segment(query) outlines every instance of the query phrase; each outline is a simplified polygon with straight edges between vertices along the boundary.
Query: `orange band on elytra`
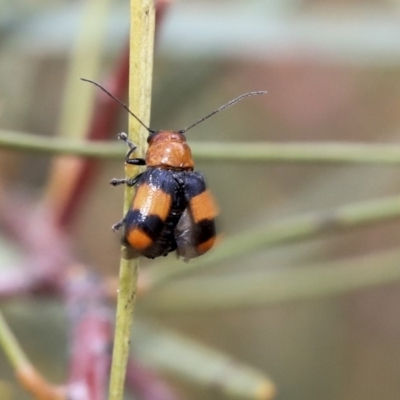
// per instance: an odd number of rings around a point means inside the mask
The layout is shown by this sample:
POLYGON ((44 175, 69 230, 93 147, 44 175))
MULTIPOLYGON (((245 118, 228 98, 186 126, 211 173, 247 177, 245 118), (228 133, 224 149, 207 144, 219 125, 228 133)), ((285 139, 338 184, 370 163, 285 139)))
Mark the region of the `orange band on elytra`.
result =
POLYGON ((169 213, 172 201, 171 196, 160 189, 154 186, 144 183, 139 186, 133 200, 133 209, 141 210, 140 211, 142 215, 155 215, 164 221, 167 217, 169 213))
POLYGON ((206 219, 211 220, 215 218, 218 213, 218 209, 210 192, 207 190, 189 200, 189 206, 195 223, 206 219))
POLYGON ((149 247, 153 242, 153 240, 145 233, 142 230, 135 228, 129 231, 128 231, 126 235, 126 239, 130 246, 136 250, 141 251, 142 251, 149 247))

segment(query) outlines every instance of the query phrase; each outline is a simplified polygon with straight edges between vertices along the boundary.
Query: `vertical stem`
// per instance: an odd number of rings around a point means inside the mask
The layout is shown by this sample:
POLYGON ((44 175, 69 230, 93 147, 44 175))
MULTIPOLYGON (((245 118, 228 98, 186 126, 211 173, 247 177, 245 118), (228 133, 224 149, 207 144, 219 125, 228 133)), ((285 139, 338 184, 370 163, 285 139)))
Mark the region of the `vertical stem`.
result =
MULTIPOLYGON (((155 14, 153 0, 131 0, 130 64, 129 89, 129 103, 131 109, 145 124, 149 124, 150 113, 153 55, 155 14)), ((119 287, 114 347, 111 371, 109 395, 109 400, 122 400, 123 396, 127 362, 129 355, 130 338, 133 321, 133 314, 136 291, 138 261, 129 259, 127 252, 123 250, 120 266, 119 287)), ((129 123, 129 138, 138 146, 139 152, 138 156, 143 156, 148 132, 134 119, 130 116, 129 123)), ((127 187, 125 191, 124 212, 128 210, 132 197, 132 189, 127 187)), ((126 175, 133 176, 132 167, 126 166, 126 175)), ((138 172, 134 166, 136 175, 138 172)))

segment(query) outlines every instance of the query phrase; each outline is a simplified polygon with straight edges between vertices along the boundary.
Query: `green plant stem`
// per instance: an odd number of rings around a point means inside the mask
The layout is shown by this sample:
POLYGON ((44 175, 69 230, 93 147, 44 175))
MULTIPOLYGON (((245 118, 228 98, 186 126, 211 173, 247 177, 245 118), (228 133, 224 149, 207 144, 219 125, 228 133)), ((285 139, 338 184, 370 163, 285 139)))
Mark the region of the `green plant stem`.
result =
POLYGON ((279 143, 257 142, 255 143, 225 143, 199 144, 193 143, 192 146, 196 159, 221 162, 246 162, 279 163, 319 163, 368 164, 400 164, 400 146, 396 144, 389 144, 355 143, 332 142, 318 143, 313 142, 305 143, 279 143))
MULTIPOLYGON (((131 108, 135 110, 142 121, 148 125, 150 117, 151 89, 152 78, 155 14, 153 0, 131 0, 130 62, 129 93, 129 101, 131 108)), ((123 400, 126 368, 129 355, 130 339, 133 322, 133 315, 136 292, 138 259, 131 260, 123 248, 120 266, 118 299, 117 306, 116 325, 109 392, 109 400, 123 400)), ((135 119, 129 118, 129 137, 138 147, 143 154, 145 148, 148 132, 143 129, 135 119)), ((133 193, 132 188, 127 187, 125 191, 124 208, 124 214, 129 207, 133 193)), ((126 167, 126 175, 130 177, 132 169, 126 167)), ((136 168, 134 172, 139 173, 136 168)))
POLYGON ((385 221, 400 217, 400 195, 376 200, 351 204, 328 211, 311 213, 274 224, 260 227, 224 240, 216 249, 189 264, 182 263, 178 265, 171 265, 167 262, 150 269, 146 277, 149 287, 160 285, 173 278, 222 262, 240 257, 258 249, 276 246, 291 242, 296 242, 315 237, 324 233, 331 233, 351 229, 368 224, 385 221))
POLYGON ((98 141, 72 140, 63 138, 32 135, 27 133, 11 131, 0 131, 0 147, 7 149, 18 151, 23 151, 31 153, 55 155, 73 155, 91 158, 104 158, 123 159, 125 148, 119 143, 114 143, 107 141, 98 141))
POLYGON ((113 0, 89 0, 83 3, 82 17, 76 37, 76 41, 66 75, 65 88, 58 129, 58 135, 65 138, 81 138, 85 136, 89 123, 94 105, 95 91, 88 85, 83 85, 79 78, 83 75, 95 80, 99 73, 101 64, 101 54, 103 47, 103 38, 105 34, 107 26, 107 20, 113 0))
POLYGON ((11 330, 7 324, 1 312, 0 313, 0 346, 3 347, 5 353, 11 365, 13 366, 15 375, 22 387, 36 399, 41 399, 64 400, 67 398, 66 392, 63 388, 55 386, 46 381, 41 375, 33 366, 26 355, 23 351, 11 330))
POLYGON ((14 368, 15 370, 20 369, 27 365, 31 365, 27 357, 23 351, 14 335, 8 325, 1 312, 0 313, 0 343, 10 363, 14 368))
POLYGON ((400 280, 400 250, 393 250, 374 254, 370 254, 321 265, 251 273, 240 273, 221 276, 179 280, 170 283, 164 287, 152 292, 142 303, 143 309, 164 313, 200 312, 221 311, 246 307, 264 307, 268 305, 341 295, 384 285, 397 284, 400 280), (207 288, 207 295, 204 294, 204 288, 207 288))
MULTIPOLYGON (((272 163, 320 163, 400 165, 400 146, 396 144, 382 144, 340 143, 336 142, 326 143, 270 143, 266 142, 248 143, 202 143, 190 142, 196 160, 201 160, 221 162, 272 163)), ((90 142, 35 135, 22 132, 0 130, 0 147, 11 150, 42 154, 52 154, 75 155, 83 157, 121 159, 124 153, 123 147, 119 144, 107 142, 90 142)))

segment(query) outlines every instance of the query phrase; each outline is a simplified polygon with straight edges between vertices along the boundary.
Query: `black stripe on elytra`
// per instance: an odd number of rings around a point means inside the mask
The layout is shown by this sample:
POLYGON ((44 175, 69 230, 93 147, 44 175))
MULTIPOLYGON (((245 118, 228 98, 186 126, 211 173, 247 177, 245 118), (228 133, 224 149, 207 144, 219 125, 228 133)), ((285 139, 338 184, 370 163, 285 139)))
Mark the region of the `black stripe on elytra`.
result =
POLYGON ((139 210, 135 209, 133 210, 129 210, 126 216, 125 227, 125 235, 131 229, 140 229, 154 241, 155 241, 163 228, 165 222, 157 215, 145 215, 141 214, 139 210))
POLYGON ((204 178, 202 174, 198 172, 191 171, 189 172, 185 172, 184 187, 184 192, 186 200, 188 201, 192 198, 202 193, 206 190, 206 186, 204 178))
POLYGON ((165 256, 172 251, 176 250, 177 246, 175 235, 175 229, 178 222, 181 217, 183 212, 186 207, 187 203, 183 196, 183 193, 180 184, 181 178, 179 173, 171 172, 171 176, 174 176, 176 190, 174 195, 172 198, 172 205, 169 214, 166 219, 163 227, 158 237, 153 242, 149 248, 142 252, 142 255, 149 258, 154 258, 160 256, 165 256))
POLYGON ((216 236, 215 221, 214 219, 204 219, 195 224, 195 231, 197 235, 196 242, 196 243, 200 244, 203 243, 216 236))
POLYGON ((146 184, 154 187, 173 197, 178 189, 178 184, 170 170, 159 168, 148 168, 143 174, 140 179, 139 185, 146 184))

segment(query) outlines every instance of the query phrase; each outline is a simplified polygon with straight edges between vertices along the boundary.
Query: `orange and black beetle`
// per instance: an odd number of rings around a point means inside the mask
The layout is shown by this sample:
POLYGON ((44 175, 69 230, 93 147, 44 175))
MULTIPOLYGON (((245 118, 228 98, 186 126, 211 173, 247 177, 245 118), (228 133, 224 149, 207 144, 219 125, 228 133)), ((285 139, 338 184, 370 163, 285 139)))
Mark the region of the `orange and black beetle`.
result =
POLYGON ((130 154, 135 150, 135 146, 129 141, 126 134, 120 134, 119 138, 127 143, 130 148, 125 160, 127 164, 140 165, 147 165, 146 171, 132 179, 115 179, 110 182, 114 185, 124 183, 131 186, 137 184, 137 189, 133 199, 131 207, 122 221, 113 226, 114 230, 124 226, 123 243, 139 254, 149 258, 164 256, 173 251, 177 250, 178 255, 182 256, 185 260, 199 256, 209 250, 214 244, 216 235, 215 226, 215 219, 218 213, 217 208, 205 184, 203 176, 198 172, 193 171, 194 165, 190 149, 183 134, 170 131, 160 131, 151 133, 148 139, 149 145, 145 159, 130 158, 130 154))
POLYGON ((84 79, 95 84, 117 101, 149 132, 148 147, 145 158, 130 158, 136 147, 128 138, 125 133, 118 134, 118 138, 126 143, 130 149, 125 158, 126 163, 132 165, 146 165, 147 169, 142 173, 131 179, 112 179, 111 184, 115 186, 121 184, 137 187, 131 206, 123 220, 113 226, 113 230, 124 228, 122 243, 133 251, 133 255, 140 255, 150 258, 165 256, 169 253, 176 250, 178 255, 187 260, 206 253, 214 244, 216 239, 215 220, 219 212, 210 192, 206 188, 205 182, 202 174, 194 170, 194 164, 190 148, 186 142, 185 133, 190 129, 220 111, 248 96, 262 94, 267 92, 249 92, 236 98, 184 129, 177 131, 169 131, 165 130, 155 131, 149 128, 119 100, 101 86, 95 82, 84 79))

